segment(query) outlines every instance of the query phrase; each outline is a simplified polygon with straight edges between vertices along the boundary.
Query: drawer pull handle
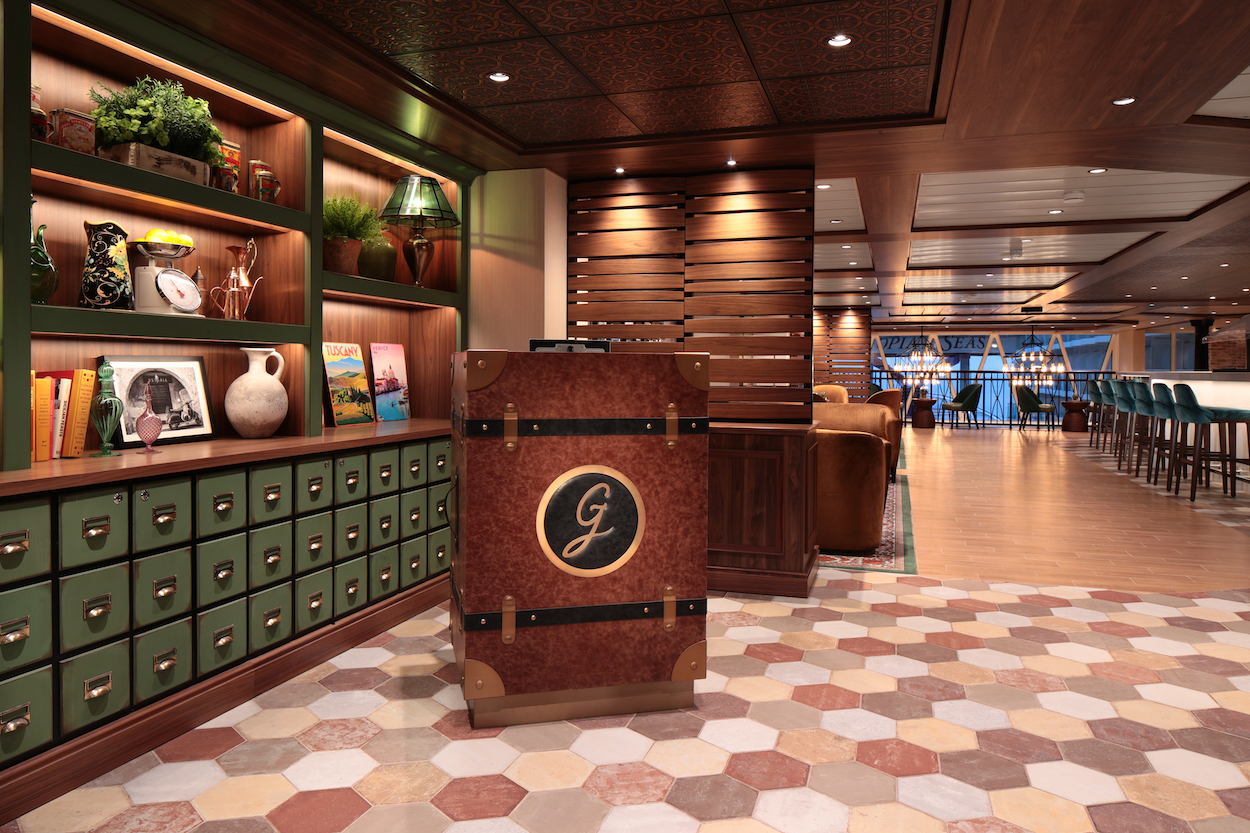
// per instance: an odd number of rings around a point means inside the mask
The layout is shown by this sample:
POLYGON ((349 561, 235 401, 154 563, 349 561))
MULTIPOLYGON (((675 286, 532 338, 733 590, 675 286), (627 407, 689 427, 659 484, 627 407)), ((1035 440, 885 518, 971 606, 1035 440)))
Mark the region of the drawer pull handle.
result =
POLYGON ((379 524, 380 530, 385 531, 389 530, 392 525, 392 517, 390 514, 383 516, 379 519, 379 524))
POLYGON ((29 529, 19 531, 0 535, 0 540, 15 536, 21 536, 21 540, 16 541, 0 546, 0 556, 7 556, 17 553, 29 551, 29 529))
POLYGON ((177 579, 176 574, 153 581, 153 599, 159 599, 174 595, 177 591, 177 579))
POLYGON ((212 647, 217 648, 223 648, 229 645, 234 641, 233 630, 233 625, 216 630, 213 633, 212 647))
POLYGON ((233 560, 225 560, 227 561, 218 562, 213 565, 213 575, 214 579, 219 581, 227 579, 233 576, 234 572, 233 567, 233 560))
POLYGON ((234 508, 234 496, 233 492, 225 493, 213 496, 213 508, 215 512, 224 512, 234 508))
POLYGON ((409 469, 411 474, 415 476, 419 475, 421 468, 421 464, 420 460, 412 460, 409 465, 409 469))
POLYGON ((323 591, 318 591, 308 596, 308 610, 317 610, 323 605, 323 591))
POLYGON ((172 504, 153 508, 153 526, 162 526, 171 523, 176 520, 176 504, 172 504))
POLYGON ((392 472, 392 468, 391 464, 383 464, 379 466, 378 473, 380 479, 385 480, 390 479, 392 472))
POLYGON ((272 484, 263 487, 265 502, 275 502, 281 499, 281 484, 272 484))
POLYGON ((94 699, 104 696, 112 691, 111 672, 107 672, 84 682, 84 701, 88 701, 94 699))
POLYGON ((446 498, 437 502, 436 507, 436 513, 440 516, 446 516, 446 498))
POLYGON ((323 490, 323 478, 320 476, 313 476, 308 478, 308 485, 307 489, 310 494, 314 494, 323 490))
POLYGON ((346 540, 351 541, 356 540, 359 536, 359 524, 354 524, 347 527, 346 532, 346 540))
POLYGON ((358 484, 360 480, 359 470, 351 470, 346 473, 345 478, 345 482, 347 486, 354 486, 358 484))
POLYGON ((278 564, 281 560, 281 545, 277 545, 272 547, 266 548, 263 552, 264 563, 268 565, 278 564))
POLYGON ((445 545, 440 545, 436 552, 436 560, 441 561, 445 558, 446 554, 446 550, 445 545))
POLYGON ((415 571, 420 568, 420 558, 415 558, 410 561, 409 568, 410 566, 410 570, 415 571))
POLYGON ((30 724, 30 703, 28 702, 0 714, 0 734, 7 734, 16 732, 30 724))
POLYGON ((435 464, 437 469, 442 470, 445 468, 446 462, 446 454, 441 454, 436 456, 436 460, 435 464))
POLYGON ((175 667, 177 663, 177 647, 153 655, 153 672, 156 673, 167 671, 175 667))
POLYGON ((264 627, 268 628, 273 627, 281 623, 281 608, 275 608, 264 613, 264 627))
POLYGON ((392 575, 393 570, 391 566, 386 566, 380 570, 379 575, 379 580, 383 582, 389 581, 392 575))
POLYGON ((104 535, 109 534, 111 530, 111 519, 109 515, 105 515, 84 519, 82 522, 82 538, 87 539, 104 535))
POLYGON ((30 616, 25 616, 0 624, 0 645, 11 644, 30 638, 30 616))
POLYGON ((345 594, 350 597, 356 595, 359 589, 359 579, 350 579, 345 586, 345 594))
POLYGON ((418 508, 414 508, 410 513, 410 522, 415 523, 419 523, 421 518, 421 510, 418 508))
POLYGON ((84 600, 83 605, 83 619, 87 620, 100 617, 111 612, 111 594, 105 594, 100 596, 94 597, 84 600))
POLYGON ((308 549, 311 553, 317 551, 323 548, 323 535, 319 533, 308 537, 308 549))

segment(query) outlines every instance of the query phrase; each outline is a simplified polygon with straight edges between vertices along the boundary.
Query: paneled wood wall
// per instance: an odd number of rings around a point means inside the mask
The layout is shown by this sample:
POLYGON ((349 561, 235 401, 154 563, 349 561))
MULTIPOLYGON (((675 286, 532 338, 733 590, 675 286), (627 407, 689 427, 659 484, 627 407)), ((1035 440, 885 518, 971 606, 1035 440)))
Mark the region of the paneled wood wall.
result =
POLYGON ((709 411, 714 419, 751 422, 810 421, 810 390, 812 375, 813 173, 809 170, 739 172, 692 177, 625 179, 569 185, 569 337, 622 339, 612 349, 633 352, 710 352, 713 389, 709 411))
POLYGON ((871 326, 870 310, 866 307, 816 307, 814 314, 814 349, 813 376, 815 384, 837 384, 846 388, 851 401, 862 401, 868 397, 871 378, 870 356, 871 326))

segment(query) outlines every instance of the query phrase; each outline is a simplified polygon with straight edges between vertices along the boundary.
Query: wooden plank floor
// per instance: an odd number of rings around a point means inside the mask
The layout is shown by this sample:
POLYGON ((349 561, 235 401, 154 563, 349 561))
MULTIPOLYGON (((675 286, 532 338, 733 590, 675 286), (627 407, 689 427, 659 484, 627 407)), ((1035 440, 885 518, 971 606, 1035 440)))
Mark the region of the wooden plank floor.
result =
MULTIPOLYGON (((1209 589, 1250 588, 1250 535, 1223 524, 1183 502, 1165 497, 1062 448, 1077 436, 1054 432, 997 428, 912 430, 908 425, 903 438, 919 574, 941 579, 958 578, 1085 586, 1143 592, 1172 592, 1209 589)), ((1239 491, 1237 503, 1250 508, 1250 493, 1239 491)))

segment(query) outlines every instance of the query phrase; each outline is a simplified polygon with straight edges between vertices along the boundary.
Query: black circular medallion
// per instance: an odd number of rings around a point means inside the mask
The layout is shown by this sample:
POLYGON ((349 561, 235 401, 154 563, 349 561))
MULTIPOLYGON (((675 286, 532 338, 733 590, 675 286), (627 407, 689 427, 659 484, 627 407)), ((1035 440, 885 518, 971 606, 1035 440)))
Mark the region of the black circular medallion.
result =
POLYGON ((555 566, 568 573, 585 576, 603 575, 620 568, 637 549, 645 526, 645 513, 639 493, 633 483, 622 473, 603 466, 583 466, 564 473, 549 486, 540 504, 537 519, 537 532, 542 549, 555 566))

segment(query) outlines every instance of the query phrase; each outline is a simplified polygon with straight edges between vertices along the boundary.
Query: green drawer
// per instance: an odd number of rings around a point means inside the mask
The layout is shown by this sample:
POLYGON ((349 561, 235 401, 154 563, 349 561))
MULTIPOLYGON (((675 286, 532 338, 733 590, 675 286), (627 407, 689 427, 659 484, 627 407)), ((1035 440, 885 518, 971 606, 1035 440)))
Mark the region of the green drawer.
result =
POLYGON ((53 627, 52 608, 52 586, 50 581, 0 594, 0 675, 51 656, 53 627))
POLYGON ((284 519, 291 516, 293 503, 292 468, 290 464, 277 464, 268 466, 254 467, 249 470, 249 524, 254 525, 284 519))
POLYGON ((370 500, 368 514, 369 546, 371 550, 398 542, 401 531, 399 503, 399 495, 391 495, 386 497, 376 498, 370 500))
POLYGON ((404 540, 400 545, 400 587, 406 588, 419 583, 426 578, 427 560, 427 540, 425 536, 404 540))
POLYGON ((197 543, 195 547, 195 567, 197 587, 196 606, 203 607, 215 604, 242 594, 248 589, 247 570, 247 534, 241 533, 223 538, 197 543))
POLYGON ((363 556, 334 566, 334 616, 339 617, 364 607, 368 600, 368 559, 363 556))
POLYGON ((130 657, 130 640, 122 640, 64 661, 60 664, 61 684, 61 733, 70 733, 98 722, 129 707, 131 698, 130 657))
POLYGON ((428 482, 433 483, 448 480, 451 474, 451 441, 447 438, 432 440, 428 443, 428 459, 429 469, 428 482))
POLYGON ((294 615, 296 632, 300 633, 331 621, 333 617, 333 592, 334 588, 333 571, 329 568, 294 579, 294 615))
POLYGON ((138 552, 170 547, 189 542, 192 534, 192 517, 191 482, 188 477, 175 480, 136 484, 132 489, 133 551, 138 552))
POLYGON ((372 553, 368 556, 369 566, 369 598, 372 603, 399 590, 401 578, 399 549, 398 545, 393 545, 372 553))
POLYGON ((302 514, 332 507, 334 495, 333 458, 325 457, 296 463, 294 479, 295 499, 295 513, 302 514))
POLYGON ((431 485, 427 490, 427 509, 428 525, 430 529, 448 525, 448 505, 451 485, 448 481, 431 485))
POLYGON ((289 579, 293 572, 294 560, 292 530, 292 523, 288 521, 282 523, 250 530, 249 534, 249 552, 248 565, 249 587, 253 589, 266 586, 280 580, 289 579))
POLYGON ((329 510, 319 514, 296 518, 294 522, 294 540, 293 544, 295 561, 294 568, 296 573, 302 573, 312 569, 329 565, 333 559, 333 514, 329 510))
POLYGON ((129 489, 124 487, 103 489, 77 493, 61 497, 59 508, 59 559, 61 568, 79 567, 122 556, 129 552, 129 489))
POLYGON ((400 450, 400 490, 405 490, 423 486, 427 483, 427 445, 424 441, 403 446, 400 450))
POLYGON ((267 649, 288 639, 293 633, 292 589, 290 582, 249 596, 248 602, 249 612, 248 631, 250 652, 255 653, 267 649))
POLYGON ((398 446, 388 448, 376 449, 369 452, 369 496, 374 497, 395 493, 399 491, 400 473, 400 454, 398 446))
POLYGON ((188 617, 134 637, 133 642, 133 677, 134 701, 138 704, 176 689, 189 682, 193 674, 193 634, 192 619, 188 617))
POLYGON ((242 529, 247 523, 247 474, 245 470, 237 469, 199 476, 196 480, 196 509, 197 537, 204 538, 242 529))
POLYGON ((361 453, 336 457, 334 469, 334 501, 337 506, 363 500, 368 497, 368 477, 367 454, 361 453))
POLYGON ((337 508, 334 513, 334 560, 338 562, 366 552, 368 539, 368 504, 363 504, 337 508))
POLYGON ((400 493, 400 513, 399 517, 400 537, 406 538, 424 533, 428 527, 427 496, 425 488, 400 493))
POLYGON ((193 601, 192 586, 191 547, 184 547, 173 551, 137 559, 133 563, 133 580, 132 613, 134 627, 142 628, 191 611, 193 601))
POLYGON ((115 637, 126 632, 130 623, 129 589, 130 585, 130 568, 128 564, 117 564, 60 579, 60 647, 64 652, 115 637))
POLYGON ((50 573, 51 567, 52 540, 51 533, 51 502, 47 499, 7 504, 0 508, 0 574, 5 582, 16 581, 50 573))
POLYGON ((30 752, 51 741, 53 733, 53 680, 51 667, 45 667, 0 683, 0 726, 7 729, 0 734, 0 764, 30 752))
POLYGON ((232 602, 200 613, 197 619, 196 641, 198 649, 198 673, 202 675, 218 670, 244 658, 247 652, 247 599, 238 599, 232 602))
POLYGON ((426 577, 435 575, 448 569, 451 561, 451 531, 449 527, 443 527, 429 533, 427 537, 428 556, 426 577))

